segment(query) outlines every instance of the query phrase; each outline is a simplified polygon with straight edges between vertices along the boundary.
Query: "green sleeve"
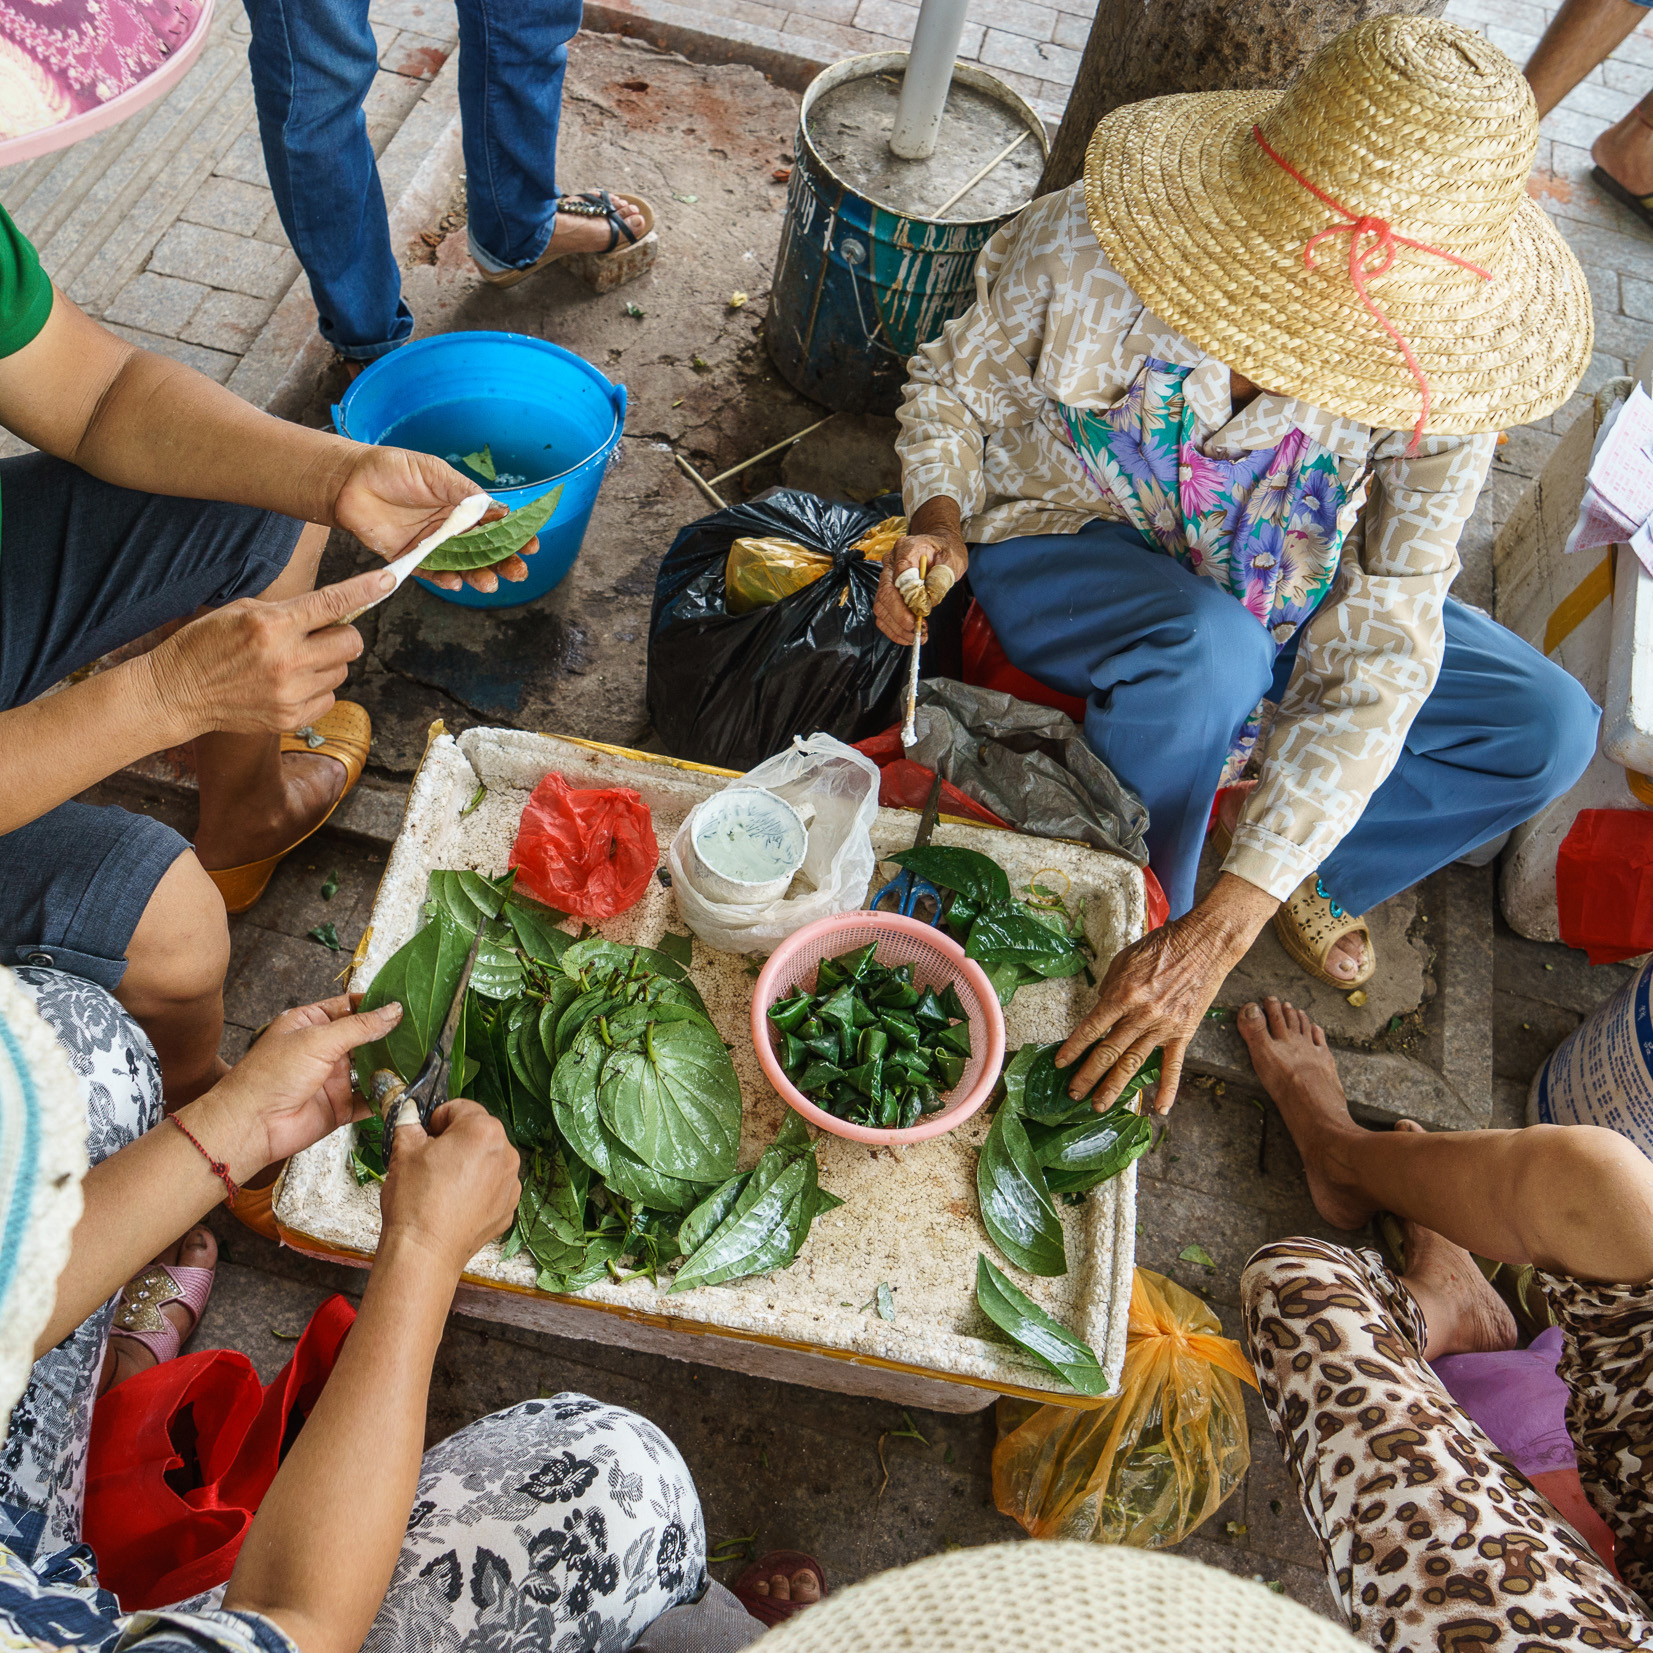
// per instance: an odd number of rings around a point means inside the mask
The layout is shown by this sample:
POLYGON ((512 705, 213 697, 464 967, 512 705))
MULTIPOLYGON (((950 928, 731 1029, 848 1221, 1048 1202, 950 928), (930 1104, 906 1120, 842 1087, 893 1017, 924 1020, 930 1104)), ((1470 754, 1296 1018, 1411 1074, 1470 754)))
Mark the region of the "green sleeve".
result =
POLYGON ((0 357, 8 356, 22 349, 38 335, 48 319, 53 301, 52 285, 41 267, 34 247, 20 232, 4 208, 0 206, 0 357))

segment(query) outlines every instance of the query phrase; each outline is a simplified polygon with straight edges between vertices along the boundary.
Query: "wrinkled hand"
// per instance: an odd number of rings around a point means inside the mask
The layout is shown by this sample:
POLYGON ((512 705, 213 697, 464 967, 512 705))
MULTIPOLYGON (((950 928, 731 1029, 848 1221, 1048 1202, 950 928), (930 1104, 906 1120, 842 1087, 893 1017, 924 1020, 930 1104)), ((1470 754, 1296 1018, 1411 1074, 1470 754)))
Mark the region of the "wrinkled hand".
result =
POLYGON ((365 1014, 352 1014, 347 997, 341 996, 279 1015, 231 1072, 184 1113, 197 1137, 229 1161, 232 1179, 238 1182, 314 1144, 339 1126, 366 1114, 352 1096, 349 1053, 362 1043, 385 1037, 401 1019, 401 1006, 393 1004, 365 1014), (199 1130, 189 1117, 199 1111, 199 1130))
POLYGON ((277 733, 311 725, 332 706, 336 689, 364 647, 358 631, 334 622, 382 596, 391 577, 378 568, 334 585, 275 603, 246 597, 193 620, 132 664, 147 677, 167 723, 179 743, 206 732, 277 733))
POLYGON ((955 584, 968 570, 968 548, 960 536, 942 533, 907 535, 898 541, 884 559, 875 602, 875 617, 880 630, 893 641, 904 647, 911 647, 917 618, 896 586, 896 581, 905 570, 912 568, 925 575, 942 566, 951 571, 955 584))
POLYGON ((1156 1046, 1164 1052, 1154 1112, 1164 1115, 1175 1101, 1186 1049, 1227 974, 1238 962, 1279 903, 1260 889, 1230 874, 1223 874, 1207 899, 1189 913, 1156 929, 1120 952, 1111 963, 1098 992, 1097 1002, 1054 1058, 1059 1069, 1084 1059, 1069 1082, 1069 1094, 1077 1100, 1096 1090, 1093 1106, 1099 1113, 1110 1107, 1156 1046))
MULTIPOLYGON (((456 504, 484 490, 437 457, 404 449, 362 446, 335 497, 332 520, 388 560, 412 548, 419 540, 438 529, 456 504)), ((513 583, 525 580, 528 570, 522 558, 538 548, 537 536, 518 553, 488 568, 464 573, 432 573, 419 576, 446 589, 459 590, 465 583, 486 594, 496 590, 500 577, 513 583)), ((481 520, 485 524, 508 514, 506 506, 497 503, 481 520)))
POLYGON ((404 1110, 408 1121, 397 1128, 381 1196, 382 1236, 409 1239, 433 1254, 457 1278, 471 1257, 512 1223, 520 1195, 519 1160, 500 1122, 474 1101, 456 1099, 433 1112, 428 1135, 411 1108, 404 1110))

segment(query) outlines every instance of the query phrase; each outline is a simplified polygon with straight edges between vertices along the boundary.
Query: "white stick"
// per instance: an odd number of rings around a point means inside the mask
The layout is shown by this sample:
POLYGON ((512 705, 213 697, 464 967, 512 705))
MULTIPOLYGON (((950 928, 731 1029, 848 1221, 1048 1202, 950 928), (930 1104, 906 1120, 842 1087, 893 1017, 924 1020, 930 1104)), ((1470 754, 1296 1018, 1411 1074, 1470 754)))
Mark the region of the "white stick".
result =
POLYGON ((906 717, 901 736, 903 748, 909 748, 917 744, 916 717, 916 700, 919 678, 920 655, 922 643, 920 633, 922 622, 915 619, 915 635, 911 653, 909 670, 906 717))
POLYGON ((773 454, 791 446, 826 423, 833 415, 829 415, 806 428, 766 448, 750 458, 710 478, 708 484, 713 486, 747 469, 773 454))
POLYGON ((928 160, 936 148, 966 16, 968 0, 922 0, 892 128, 890 148, 898 158, 928 160))
POLYGON ((431 553, 446 541, 470 530, 496 502, 489 494, 483 492, 467 497, 454 507, 440 527, 408 551, 387 565, 395 582, 388 592, 359 608, 336 623, 342 625, 350 623, 394 594, 406 580, 431 553))
POLYGON ((961 199, 1003 162, 1032 134, 1025 129, 996 156, 976 173, 938 208, 934 209, 933 218, 940 219, 961 199))

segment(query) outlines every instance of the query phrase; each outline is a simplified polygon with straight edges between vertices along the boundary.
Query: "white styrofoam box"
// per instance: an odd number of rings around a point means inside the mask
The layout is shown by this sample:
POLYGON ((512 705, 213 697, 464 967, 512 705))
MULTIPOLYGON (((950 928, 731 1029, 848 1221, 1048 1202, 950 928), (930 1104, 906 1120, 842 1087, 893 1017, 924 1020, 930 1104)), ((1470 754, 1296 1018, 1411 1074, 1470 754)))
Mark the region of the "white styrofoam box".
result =
MULTIPOLYGON (((1653 628, 1653 603, 1644 619, 1638 620, 1643 583, 1625 577, 1626 601, 1615 596, 1624 557, 1639 570, 1634 554, 1621 546, 1567 554, 1562 551, 1582 501, 1592 449, 1602 419, 1630 388, 1625 378, 1605 387, 1569 430, 1500 533, 1495 547, 1496 619, 1568 671, 1599 704, 1608 696, 1608 664, 1617 630, 1634 637, 1638 623, 1653 628)), ((1520 934, 1547 942, 1560 940, 1555 887, 1556 854, 1580 809, 1643 809, 1623 764, 1604 754, 1601 744, 1577 785, 1512 832, 1501 863, 1501 902, 1506 919, 1520 934)), ((1635 684, 1627 671, 1623 700, 1638 718, 1653 711, 1653 678, 1635 684)))
POLYGON ((1611 630, 1599 752, 1631 772, 1653 775, 1653 577, 1628 545, 1618 545, 1616 551, 1611 630))
MULTIPOLYGON (((795 1266, 774 1274, 668 1296, 669 1281, 607 1280, 565 1297, 538 1292, 528 1258, 502 1259, 497 1241, 471 1259, 459 1300, 467 1313, 797 1382, 945 1410, 974 1410, 1002 1391, 1071 1402, 1079 1398, 993 1331, 975 1305, 976 1254, 991 1249, 977 1212, 974 1159, 990 1123, 985 1113, 941 1137, 893 1152, 822 1134, 817 1151, 823 1184, 846 1202, 818 1219, 795 1266), (897 1319, 888 1323, 867 1308, 882 1280, 893 1289, 897 1319)), ((418 926, 430 869, 444 866, 502 873, 530 790, 553 768, 576 787, 628 786, 643 796, 663 846, 696 803, 727 785, 727 775, 662 759, 517 731, 474 729, 433 740, 410 792, 404 824, 388 860, 352 986, 360 990, 418 926)), ((1071 1267, 1066 1276, 1038 1280, 1006 1267, 1024 1290, 1091 1345, 1115 1384, 1122 1369, 1134 1259, 1135 1166, 1075 1206, 1061 1206, 1071 1267)), ((1101 966, 1145 928, 1146 902, 1141 872, 1129 862, 1080 845, 943 822, 933 841, 975 847, 994 856, 1018 885, 1053 871, 1066 878, 1101 966)), ((365 1264, 377 1245, 379 1217, 377 1190, 358 1186, 349 1172, 349 1133, 341 1130, 289 1162, 274 1204, 286 1243, 314 1254, 365 1264)), ((740 1164, 750 1167, 787 1112, 759 1067, 750 1034, 751 977, 745 957, 715 952, 696 940, 690 969, 741 1078, 744 1112, 740 1164)), ((1006 1014, 1007 1047, 1065 1037, 1089 1000, 1083 976, 1021 989, 1006 1014)), ((668 928, 682 930, 669 889, 653 879, 635 907, 598 927, 613 940, 655 946, 668 928)), ((881 808, 873 829, 874 847, 883 857, 912 843, 915 814, 881 808)))

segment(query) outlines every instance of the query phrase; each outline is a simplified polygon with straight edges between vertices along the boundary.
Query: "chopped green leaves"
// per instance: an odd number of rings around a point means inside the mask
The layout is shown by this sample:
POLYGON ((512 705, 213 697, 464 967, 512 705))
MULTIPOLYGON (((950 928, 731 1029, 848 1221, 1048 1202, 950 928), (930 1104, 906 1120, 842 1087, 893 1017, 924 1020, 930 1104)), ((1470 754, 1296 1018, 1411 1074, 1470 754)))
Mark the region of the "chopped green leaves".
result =
POLYGON ((1108 1394, 1108 1378, 1093 1351, 1018 1289, 983 1255, 978 1254, 977 1302, 985 1316, 1014 1342, 1082 1395, 1097 1397, 1108 1394))
POLYGON ((419 572, 469 571, 491 566, 520 551, 550 519, 557 506, 563 488, 558 485, 502 518, 451 538, 436 547, 419 565, 419 572))

